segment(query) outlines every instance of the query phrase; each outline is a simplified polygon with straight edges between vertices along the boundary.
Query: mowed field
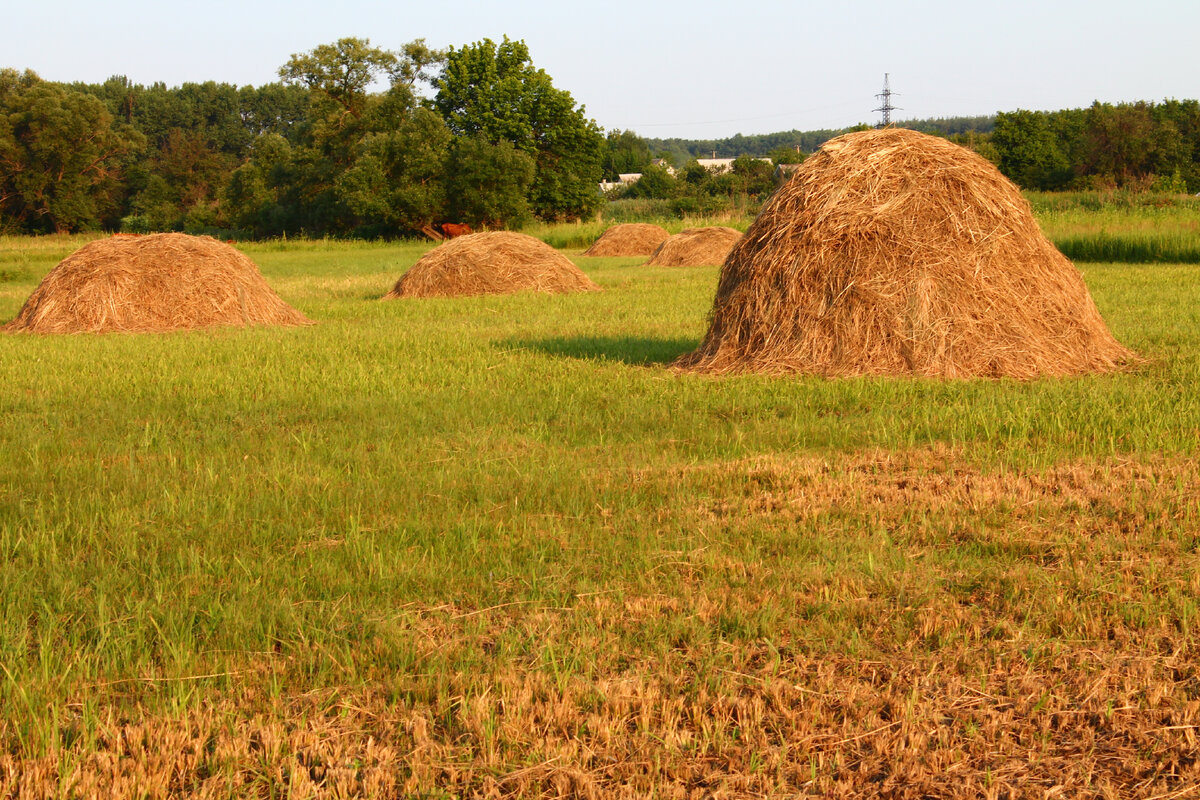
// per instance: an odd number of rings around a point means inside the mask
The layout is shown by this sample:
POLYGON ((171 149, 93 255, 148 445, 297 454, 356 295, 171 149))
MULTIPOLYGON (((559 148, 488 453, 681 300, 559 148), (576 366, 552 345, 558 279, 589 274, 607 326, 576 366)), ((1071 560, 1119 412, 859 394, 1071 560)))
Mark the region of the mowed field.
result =
MULTIPOLYGON (((1200 265, 1079 263, 1113 333, 1146 359, 1130 374, 1038 381, 699 377, 668 368, 702 338, 719 268, 642 268, 640 258, 573 259, 605 291, 579 295, 378 301, 427 245, 280 242, 241 245, 283 297, 320 324, 311 327, 96 336, 0 335, 0 797, 1097 797, 1184 798, 1200 792, 1200 265)), ((10 320, 41 277, 83 239, 0 239, 0 321, 10 320)))

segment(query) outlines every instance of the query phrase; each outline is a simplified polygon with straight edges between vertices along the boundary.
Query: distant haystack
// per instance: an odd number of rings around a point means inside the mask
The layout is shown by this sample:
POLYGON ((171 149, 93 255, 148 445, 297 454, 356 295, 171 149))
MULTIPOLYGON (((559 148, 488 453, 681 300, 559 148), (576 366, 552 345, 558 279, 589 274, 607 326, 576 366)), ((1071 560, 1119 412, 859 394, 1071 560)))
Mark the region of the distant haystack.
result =
POLYGON ((744 236, 740 231, 727 227, 714 226, 708 227, 686 229, 663 242, 653 253, 647 264, 651 266, 698 266, 722 264, 732 248, 744 236))
POLYGON ((794 177, 772 197, 723 266, 707 336, 698 349, 675 362, 679 368, 707 372, 751 371, 832 375, 909 374, 945 377, 1071 375, 1120 369, 1138 359, 1113 338, 1099 314, 1078 271, 1043 235, 1017 188, 986 160, 948 141, 900 128, 851 133, 830 141, 798 169, 794 177))
POLYGON ((600 290, 597 286, 567 258, 542 241, 528 235, 509 232, 485 232, 458 237, 436 247, 421 258, 400 278, 384 299, 403 297, 446 297, 491 294, 505 294, 523 291, 558 293, 600 290))
POLYGON ((254 262, 235 248, 212 238, 173 233, 131 237, 120 236, 91 242, 69 256, 49 272, 5 330, 12 332, 56 333, 157 332, 219 326, 276 325, 307 325, 313 322, 282 300, 266 283, 254 262))
POLYGON ((657 225, 642 223, 618 224, 608 228, 582 255, 593 257, 608 257, 650 255, 671 235, 665 229, 657 225))

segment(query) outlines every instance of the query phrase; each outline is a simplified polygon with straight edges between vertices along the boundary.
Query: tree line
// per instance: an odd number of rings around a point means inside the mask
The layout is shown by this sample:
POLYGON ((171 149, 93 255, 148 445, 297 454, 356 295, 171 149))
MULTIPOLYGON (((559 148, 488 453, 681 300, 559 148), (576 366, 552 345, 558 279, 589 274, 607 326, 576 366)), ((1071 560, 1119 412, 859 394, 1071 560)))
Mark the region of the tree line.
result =
MULTIPOLYGON (((826 141, 847 132, 872 127, 864 124, 839 129, 793 130, 762 134, 744 135, 740 133, 721 139, 658 138, 647 140, 650 148, 659 153, 668 154, 678 164, 686 163, 689 159, 706 157, 735 158, 742 156, 778 158, 794 152, 812 153, 826 141)), ((948 137, 967 133, 988 134, 994 128, 995 116, 975 116, 910 120, 898 124, 903 127, 935 135, 948 137)))
POLYGON ((530 219, 560 220, 590 216, 603 201, 598 192, 605 142, 602 131, 579 104, 532 63, 526 44, 506 38, 437 51, 417 39, 395 52, 372 47, 367 39, 346 38, 291 57, 279 70, 280 82, 255 88, 216 83, 142 86, 116 76, 100 84, 64 84, 44 81, 31 71, 0 70, 0 230, 17 234, 89 230, 226 232, 259 237, 298 234, 376 236, 403 235, 449 220, 496 227, 519 225, 530 219))
MULTIPOLYGON (((1137 191, 1200 192, 1200 100, 1166 100, 1160 103, 1142 101, 1116 104, 1097 102, 1086 108, 1050 112, 1018 110, 985 117, 966 117, 902 121, 897 125, 950 139, 970 148, 997 164, 1003 173, 1023 188, 1042 191, 1127 189, 1137 191)), ((810 153, 830 138, 868 125, 833 130, 795 131, 712 140, 658 139, 647 141, 650 148, 681 161, 714 153, 719 157, 755 156, 784 161, 790 150, 810 153)))
MULTIPOLYGON (((447 221, 511 228, 532 219, 561 220, 588 217, 604 202, 597 185, 622 173, 643 173, 640 183, 623 191, 624 196, 668 199, 677 214, 713 212, 732 205, 750 208, 768 195, 781 175, 775 165, 797 163, 826 140, 849 130, 792 131, 714 140, 646 139, 631 131, 603 132, 578 103, 532 63, 526 44, 506 37, 439 51, 416 39, 395 52, 372 47, 366 39, 346 38, 293 56, 279 70, 280 81, 258 87, 214 83, 142 86, 118 75, 100 84, 46 82, 30 71, 0 70, 0 232, 29 234, 100 229, 136 232, 178 230, 258 237, 305 235, 384 237, 411 234, 447 221), (742 158, 723 176, 703 171, 694 159, 713 154, 742 158)), ((947 137, 978 151, 1024 188, 1042 190, 1123 188, 1200 192, 1200 102, 1168 100, 1161 103, 1094 104, 1086 109, 908 121, 899 125, 947 137)))
POLYGON ((1050 191, 1070 189, 1121 189, 1200 193, 1200 102, 1193 100, 1166 100, 1161 103, 1143 102, 1112 104, 1095 103, 1088 108, 1046 112, 1020 110, 999 114, 990 141, 998 165, 1005 174, 1024 188, 1050 191))

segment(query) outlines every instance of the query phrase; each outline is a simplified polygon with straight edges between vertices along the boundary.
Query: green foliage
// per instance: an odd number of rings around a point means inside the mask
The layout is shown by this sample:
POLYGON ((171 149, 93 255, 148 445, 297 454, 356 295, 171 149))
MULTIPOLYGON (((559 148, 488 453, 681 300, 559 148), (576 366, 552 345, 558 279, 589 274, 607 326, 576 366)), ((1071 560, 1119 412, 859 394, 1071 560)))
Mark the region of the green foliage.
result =
POLYGON ((360 218, 362 225, 376 225, 389 234, 418 230, 430 224, 441 215, 446 203, 442 174, 447 158, 450 135, 440 117, 430 109, 418 108, 396 120, 393 127, 366 135, 360 143, 352 166, 338 178, 338 192, 348 208, 360 218))
POLYGON ((264 134, 256 140, 253 158, 232 173, 223 193, 224 208, 233 226, 246 231, 252 231, 261 236, 278 236, 289 231, 296 233, 300 228, 299 220, 291 219, 289 208, 298 200, 292 195, 295 173, 293 147, 279 134, 264 134))
POLYGON ((70 232, 96 227, 117 215, 122 173, 128 157, 145 146, 143 137, 126 125, 115 122, 103 103, 90 95, 39 80, 33 73, 18 74, 12 70, 0 71, 0 213, 25 232, 70 232))
POLYGON ((1188 190, 1187 182, 1183 177, 1180 166, 1176 166, 1170 175, 1165 175, 1161 174, 1157 176, 1151 186, 1151 191, 1173 194, 1186 194, 1188 190))
POLYGON ((648 164, 643 170, 640 179, 626 188, 622 193, 623 197, 633 199, 643 198, 654 199, 671 199, 678 194, 678 181, 663 167, 648 164))
POLYGON ((771 150, 767 155, 775 165, 786 164, 802 164, 807 155, 800 150, 798 145, 789 146, 787 145, 782 145, 771 150))
POLYGON ((186 230, 188 216, 196 219, 198 214, 205 214, 208 220, 216 222, 218 196, 236 163, 231 156, 216 149, 200 130, 185 131, 179 128, 171 128, 163 145, 155 149, 146 165, 150 175, 143 189, 136 194, 131 203, 132 210, 145 219, 153 231, 186 230))
POLYGON ((392 236, 418 230, 444 214, 445 197, 442 176, 450 136, 439 116, 417 103, 411 84, 442 56, 417 39, 398 53, 372 48, 367 40, 349 38, 293 56, 279 72, 286 83, 307 87, 310 116, 293 143, 269 132, 256 141, 251 160, 232 174, 225 194, 231 223, 263 236, 302 231, 343 235, 392 236), (368 90, 378 78, 390 81, 389 89, 378 95, 368 90))
POLYGON ((293 54, 279 72, 280 78, 287 84, 301 85, 309 90, 314 103, 325 107, 325 113, 336 115, 347 114, 359 118, 364 113, 370 85, 382 76, 392 78, 393 83, 404 74, 400 59, 395 53, 371 47, 368 39, 346 37, 332 44, 320 45, 307 53, 293 54))
POLYGON ((759 200, 765 199, 775 188, 774 176, 775 168, 772 162, 746 156, 736 158, 731 166, 729 186, 730 194, 736 196, 744 196, 759 200))
POLYGON ((493 142, 481 133, 454 138, 446 169, 446 193, 450 217, 473 225, 497 228, 518 227, 528 222, 532 215, 528 194, 536 174, 536 165, 533 158, 507 141, 493 142))
POLYGON ((665 168, 652 165, 647 167, 638 181, 619 191, 618 196, 622 199, 650 199, 670 201, 671 213, 676 217, 711 217, 731 214, 739 215, 756 213, 759 205, 775 189, 774 166, 771 162, 749 157, 742 157, 735 160, 730 170, 716 174, 693 159, 673 177, 665 168))
POLYGON ((651 165, 653 158, 647 141, 631 131, 613 130, 606 135, 603 165, 604 180, 615 181, 620 174, 643 173, 651 165))
POLYGON ((543 219, 577 219, 590 214, 602 202, 596 187, 601 179, 604 140, 596 123, 588 119, 568 92, 554 88, 548 74, 532 65, 526 44, 506 38, 498 44, 488 39, 457 49, 450 48, 442 74, 435 82, 437 93, 433 104, 441 112, 450 130, 458 137, 479 137, 495 145, 505 141, 534 159, 535 171, 529 199, 533 212, 543 219))
MULTIPOLYGON (((669 204, 676 217, 752 214, 773 188, 764 168, 747 161, 724 175, 713 175, 694 162, 697 155, 770 157, 776 164, 796 163, 827 139, 849 130, 795 131, 713 140, 645 139, 630 131, 601 132, 568 92, 558 89, 544 71, 533 67, 526 44, 505 38, 498 44, 488 39, 443 53, 416 39, 393 52, 373 47, 367 39, 345 38, 292 56, 280 70, 281 82, 255 88, 213 82, 142 86, 116 75, 99 84, 48 84, 29 71, 0 70, 0 232, 48 232, 122 226, 129 230, 236 230, 251 237, 306 233, 336 236, 397 236, 452 218, 520 221, 531 215, 545 221, 592 218, 604 202, 596 188, 601 178, 638 171, 647 177, 621 196, 669 204), (674 178, 652 166, 652 154, 682 168, 674 178), (434 86, 436 98, 423 100, 414 88, 422 80, 434 86), (533 178, 525 180, 527 163, 501 146, 502 141, 532 162, 533 178), (464 161, 449 165, 452 152, 464 161)), ((978 152, 1026 188, 1180 193, 1200 191, 1200 101, 1168 100, 1161 103, 1101 104, 1049 113, 1020 110, 989 117, 905 121, 901 125, 951 139, 978 152)))
POLYGON ((1117 104, 1095 103, 1088 108, 1048 112, 1020 111, 999 115, 992 140, 1001 170, 1024 188, 1046 190, 1072 188, 1113 189, 1126 187, 1142 191, 1158 186, 1186 191, 1200 187, 1200 103, 1194 100, 1170 101, 1159 104, 1143 102, 1117 104))
POLYGON ((1045 113, 1019 110, 1014 112, 998 114, 992 141, 1000 154, 999 167, 1004 174, 1021 186, 1033 189, 1048 190, 1064 188, 1071 179, 1070 164, 1061 149, 1045 113))

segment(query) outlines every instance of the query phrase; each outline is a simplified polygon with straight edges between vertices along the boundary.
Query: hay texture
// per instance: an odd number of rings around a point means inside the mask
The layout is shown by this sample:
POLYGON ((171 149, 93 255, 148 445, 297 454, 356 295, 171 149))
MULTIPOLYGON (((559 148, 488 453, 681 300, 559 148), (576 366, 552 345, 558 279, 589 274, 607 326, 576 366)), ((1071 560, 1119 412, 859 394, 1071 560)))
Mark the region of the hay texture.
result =
POLYGON ((219 326, 279 325, 307 325, 313 322, 280 298, 266 283, 253 261, 233 247, 209 237, 170 233, 92 241, 66 258, 47 274, 17 315, 4 329, 10 332, 56 333, 159 332, 219 326))
POLYGON ((600 290, 597 286, 567 258, 542 241, 528 235, 510 232, 484 232, 458 237, 439 245, 418 260, 398 281, 384 299, 404 297, 447 297, 492 294, 504 294, 526 291, 561 293, 600 290))
POLYGON ((618 224, 607 229, 582 255, 594 257, 650 256, 670 235, 665 229, 657 225, 642 223, 618 224))
POLYGON ((724 263, 706 337, 698 349, 676 361, 678 368, 713 373, 740 371, 781 373, 1013 377, 1060 376, 1117 370, 1138 360, 1110 335, 1077 269, 1044 237, 1020 191, 984 158, 946 140, 898 128, 846 134, 827 143, 774 195, 724 263))
POLYGON ((690 228, 670 237, 655 250, 647 262, 647 266, 701 266, 722 264, 735 244, 742 238, 743 234, 738 230, 727 227, 714 226, 699 228, 690 228))

